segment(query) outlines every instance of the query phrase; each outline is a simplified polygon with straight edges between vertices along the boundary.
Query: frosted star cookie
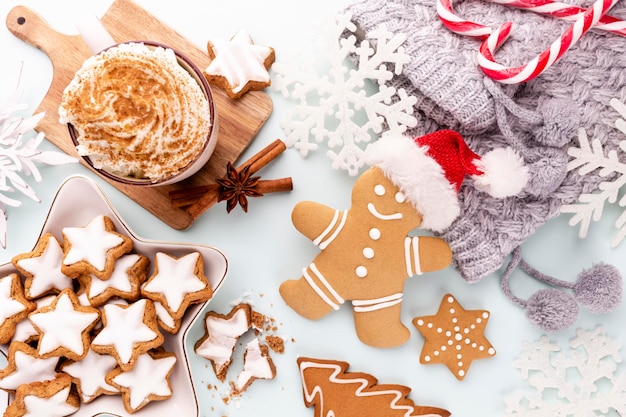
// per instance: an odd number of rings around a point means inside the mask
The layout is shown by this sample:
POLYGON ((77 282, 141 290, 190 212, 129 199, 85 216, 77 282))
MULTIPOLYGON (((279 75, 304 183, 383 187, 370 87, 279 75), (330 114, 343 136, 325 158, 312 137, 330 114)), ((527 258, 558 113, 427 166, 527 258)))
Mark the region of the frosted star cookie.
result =
POLYGON ((136 301, 140 296, 140 286, 145 280, 148 273, 149 259, 142 255, 132 253, 121 256, 115 263, 111 276, 106 280, 102 280, 92 275, 81 275, 77 279, 85 291, 87 298, 92 306, 99 306, 104 304, 110 299, 114 297, 119 297, 129 301, 136 301))
POLYGON ((26 299, 23 290, 21 279, 17 274, 14 273, 0 278, 0 344, 4 344, 9 342, 13 336, 18 323, 27 317, 28 314, 35 308, 36 304, 26 299))
POLYGON ((112 371, 107 375, 106 380, 113 386, 119 389, 122 394, 123 403, 126 410, 130 413, 134 413, 153 401, 164 400, 172 396, 172 388, 169 379, 176 363, 176 356, 172 353, 161 351, 158 352, 154 351, 142 354, 138 357, 135 366, 126 372, 119 368, 112 371))
POLYGON ((102 215, 95 216, 85 227, 66 227, 62 229, 64 244, 64 256, 62 266, 62 272, 68 276, 75 278, 83 274, 92 274, 101 279, 108 279, 112 273, 116 260, 131 250, 133 245, 132 240, 128 237, 116 232, 113 222, 109 217, 102 215))
POLYGON ((60 374, 54 379, 41 382, 36 382, 21 385, 16 392, 15 399, 5 411, 4 417, 62 417, 71 415, 79 409, 80 401, 76 393, 72 389, 72 382, 70 377, 65 374, 60 374))
POLYGON ((434 417, 450 417, 450 412, 444 409, 430 406, 419 406, 407 397, 411 391, 410 387, 394 384, 378 384, 378 380, 370 374, 359 372, 348 372, 349 362, 301 357, 297 359, 303 386, 304 403, 308 407, 315 406, 315 417, 338 416, 374 416, 397 417, 413 416, 434 417))
POLYGON ((38 355, 36 349, 23 342, 13 342, 9 346, 7 366, 0 371, 0 389, 10 392, 15 391, 20 385, 39 381, 52 380, 57 376, 56 367, 59 361, 59 357, 42 358, 38 355))
POLYGON ((24 291, 26 298, 32 300, 51 293, 57 294, 64 289, 73 287, 73 282, 71 278, 62 273, 61 269, 62 261, 64 255, 63 248, 60 241, 53 235, 49 233, 46 233, 40 237, 34 250, 14 256, 11 261, 12 263, 24 277, 24 291))
POLYGON ((154 305, 151 300, 141 299, 127 306, 116 304, 108 304, 104 306, 102 318, 103 328, 92 340, 91 347, 95 352, 102 354, 109 354, 116 358, 118 364, 123 371, 131 370, 135 364, 137 357, 153 348, 159 347, 163 342, 164 336, 159 332, 154 305))
POLYGON ((99 354, 90 349, 85 357, 79 361, 66 361, 61 364, 60 370, 71 376, 72 380, 76 387, 80 397, 83 403, 88 403, 103 394, 110 395, 119 394, 119 390, 108 383, 105 379, 106 375, 117 367, 117 362, 115 358, 109 355, 103 354, 99 354))
POLYGON ((275 52, 273 48, 254 44, 249 34, 242 30, 236 34, 228 41, 221 39, 212 39, 208 41, 207 46, 208 53, 212 61, 204 71, 206 77, 209 82, 223 89, 229 97, 235 99, 239 98, 249 91, 254 90, 262 90, 271 84, 269 69, 275 60, 275 52))
MULTIPOLYGON (((17 325, 11 342, 15 341, 19 341, 29 343, 36 341, 39 337, 39 333, 33 326, 29 319, 25 319, 20 321, 17 325)), ((56 299, 56 295, 49 295, 37 299, 34 301, 36 306, 35 310, 36 310, 49 305, 56 299)))
POLYGON ((43 358, 55 356, 63 356, 69 359, 76 360, 82 359, 86 354, 91 341, 90 331, 96 324, 100 317, 99 309, 80 305, 74 292, 70 289, 64 289, 51 304, 34 311, 29 315, 29 319, 40 335, 37 346, 38 354, 43 358))
POLYGON ((246 390, 251 383, 256 379, 273 379, 276 375, 276 368, 269 354, 268 347, 260 344, 259 340, 256 338, 246 344, 246 350, 244 354, 244 361, 243 370, 240 372, 234 385, 234 389, 236 393, 241 393, 246 390))
POLYGON ((240 336, 249 330, 251 326, 251 308, 249 304, 242 303, 233 308, 228 315, 224 315, 211 311, 206 313, 204 321, 204 334, 195 344, 195 352, 200 356, 210 361, 217 378, 221 381, 225 380, 229 365, 232 361, 232 355, 240 336))
POLYGON ((496 351, 484 335, 485 328, 490 315, 488 310, 465 310, 450 293, 443 296, 437 315, 416 317, 412 320, 414 325, 424 338, 425 342, 420 355, 420 364, 445 364, 458 380, 463 380, 466 376, 469 368, 473 361, 494 356, 496 351))
POLYGON ((154 271, 142 287, 141 292, 143 296, 154 301, 158 301, 170 314, 173 319, 181 319, 189 305, 207 301, 212 297, 213 293, 207 278, 204 273, 204 264, 203 259, 199 252, 193 252, 178 258, 158 251, 155 256, 154 271))

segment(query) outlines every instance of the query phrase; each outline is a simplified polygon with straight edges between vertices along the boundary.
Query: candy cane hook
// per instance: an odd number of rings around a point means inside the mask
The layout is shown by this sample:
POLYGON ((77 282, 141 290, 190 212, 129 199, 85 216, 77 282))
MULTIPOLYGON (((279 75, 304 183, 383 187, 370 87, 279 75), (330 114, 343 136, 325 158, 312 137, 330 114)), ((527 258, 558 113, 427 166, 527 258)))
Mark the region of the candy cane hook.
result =
POLYGON ((485 74, 494 80, 502 83, 513 84, 529 81, 542 73, 553 64, 605 15, 619 0, 596 0, 590 8, 586 11, 555 41, 545 50, 525 65, 517 67, 508 67, 496 62, 494 55, 496 51, 508 38, 513 27, 512 22, 506 22, 493 32, 484 40, 479 49, 478 64, 485 74))

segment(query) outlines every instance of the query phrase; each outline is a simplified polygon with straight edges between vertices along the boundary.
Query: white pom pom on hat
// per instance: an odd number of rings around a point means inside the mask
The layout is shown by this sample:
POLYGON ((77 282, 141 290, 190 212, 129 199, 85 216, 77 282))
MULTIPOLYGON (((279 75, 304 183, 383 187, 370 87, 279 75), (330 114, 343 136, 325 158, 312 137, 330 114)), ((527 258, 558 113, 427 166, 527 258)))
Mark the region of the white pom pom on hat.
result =
POLYGON ((400 188, 407 198, 423 216, 422 228, 439 232, 448 227, 461 212, 457 194, 466 175, 472 176, 476 188, 496 198, 504 198, 518 194, 528 182, 529 175, 528 168, 519 154, 511 148, 499 148, 488 152, 482 157, 472 151, 458 132, 451 130, 440 130, 423 136, 415 138, 399 135, 388 135, 369 145, 365 154, 365 160, 368 165, 378 166, 393 183, 400 188))

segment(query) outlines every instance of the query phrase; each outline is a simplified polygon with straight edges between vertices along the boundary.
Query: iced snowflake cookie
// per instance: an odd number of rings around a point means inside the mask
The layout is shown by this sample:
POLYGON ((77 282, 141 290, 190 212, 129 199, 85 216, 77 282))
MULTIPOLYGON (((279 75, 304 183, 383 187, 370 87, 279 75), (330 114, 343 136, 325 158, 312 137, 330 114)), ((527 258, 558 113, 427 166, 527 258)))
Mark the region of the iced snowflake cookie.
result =
POLYGON ((297 359, 303 386, 304 403, 308 407, 315 406, 315 417, 336 416, 360 416, 364 415, 373 416, 398 417, 411 416, 446 417, 450 416, 450 412, 444 409, 430 406, 419 406, 407 397, 411 391, 410 387, 394 384, 378 384, 378 380, 370 374, 359 372, 348 372, 349 362, 301 357, 297 359))
POLYGON ((94 217, 85 227, 66 227, 62 230, 64 246, 64 256, 61 269, 63 273, 75 279, 82 274, 92 274, 101 279, 107 279, 111 276, 116 260, 131 250, 133 245, 132 240, 128 237, 115 231, 114 223, 108 216, 101 215, 94 217))
POLYGON ((21 385, 16 392, 15 399, 5 411, 4 417, 35 417, 39 416, 44 417, 62 417, 71 415, 79 409, 80 401, 75 391, 72 390, 72 382, 70 377, 65 374, 60 374, 54 379, 41 382, 35 382, 21 385))
POLYGON ((212 39, 208 41, 207 46, 208 53, 212 61, 204 71, 206 77, 209 82, 223 89, 229 97, 235 99, 239 98, 249 91, 256 90, 262 90, 271 84, 269 69, 275 60, 275 52, 273 48, 254 44, 247 31, 240 31, 228 41, 221 39, 212 39))
POLYGON ((91 347, 96 353, 113 355, 124 372, 133 368, 138 357, 151 349, 159 347, 163 342, 164 336, 159 332, 154 305, 151 300, 141 299, 127 306, 116 304, 108 304, 104 306, 102 318, 103 327, 92 341, 91 347))
POLYGON ((77 279, 84 291, 89 303, 93 306, 99 306, 104 305, 110 298, 117 297, 130 301, 136 301, 140 296, 140 287, 147 277, 150 262, 148 258, 142 255, 131 253, 122 256, 116 260, 111 276, 106 280, 102 280, 91 274, 79 276, 77 279))
POLYGON ((40 237, 34 250, 14 256, 11 261, 12 263, 24 277, 24 291, 26 298, 32 300, 51 293, 56 294, 67 288, 72 288, 73 282, 71 278, 62 273, 61 268, 64 254, 61 242, 54 235, 46 233, 40 237))
POLYGON ((204 262, 200 252, 193 252, 178 258, 158 251, 155 256, 154 267, 154 272, 142 286, 141 292, 144 297, 161 303, 173 319, 181 319, 189 305, 204 302, 210 299, 213 293, 207 278, 204 273, 204 262))
POLYGON ((0 389, 10 392, 14 392, 21 385, 33 382, 50 380, 55 378, 57 374, 56 367, 59 361, 59 357, 43 358, 38 355, 36 349, 23 342, 12 342, 9 347, 8 353, 7 366, 0 371, 0 389))
POLYGON ((210 361, 218 380, 223 381, 225 380, 229 365, 232 361, 232 356, 239 338, 251 328, 251 308, 249 304, 242 303, 234 307, 226 316, 212 311, 206 313, 204 321, 204 334, 195 344, 195 352, 200 356, 210 361))
POLYGON ((117 368, 109 373, 106 378, 107 382, 118 389, 122 393, 122 397, 125 409, 130 413, 134 413, 153 401, 164 400, 172 396, 172 388, 169 379, 176 363, 176 356, 172 353, 161 351, 152 351, 138 356, 135 366, 131 369, 127 371, 117 368))
POLYGON ((60 370, 71 376, 73 382, 83 403, 89 403, 101 395, 110 395, 119 394, 119 390, 105 381, 106 375, 117 367, 117 362, 115 358, 109 355, 103 354, 99 354, 90 349, 85 357, 79 361, 64 361, 60 366, 60 370))
POLYGON ((17 325, 21 320, 25 319, 30 312, 35 309, 36 304, 26 299, 23 290, 21 279, 18 274, 10 274, 0 278, 0 344, 8 343, 13 336, 17 325))
POLYGON ((458 380, 462 380, 466 377, 468 369, 474 360, 492 357, 497 352, 483 334, 491 313, 485 310, 465 310, 451 294, 445 294, 442 300, 437 314, 433 316, 414 317, 413 324, 425 339, 420 358, 420 364, 445 364, 458 380))
POLYGON ((268 346, 260 344, 259 339, 255 338, 246 344, 246 350, 244 354, 244 361, 243 370, 240 372, 234 385, 234 389, 236 393, 241 393, 246 390, 251 383, 256 379, 273 379, 276 375, 276 369, 272 360, 269 355, 268 346))

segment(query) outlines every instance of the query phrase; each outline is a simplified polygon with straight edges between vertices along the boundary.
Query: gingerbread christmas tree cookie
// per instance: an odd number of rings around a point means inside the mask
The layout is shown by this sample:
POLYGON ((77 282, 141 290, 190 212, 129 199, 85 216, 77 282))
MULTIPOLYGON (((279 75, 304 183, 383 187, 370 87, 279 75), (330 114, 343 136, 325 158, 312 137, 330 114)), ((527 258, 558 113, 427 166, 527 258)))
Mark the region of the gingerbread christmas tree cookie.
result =
POLYGON ((359 372, 346 372, 349 366, 348 362, 300 357, 297 361, 300 371, 303 387, 304 402, 307 407, 315 406, 315 417, 333 416, 338 417, 349 417, 353 416, 366 417, 382 416, 389 417, 415 417, 419 416, 438 417, 448 417, 451 413, 445 409, 429 406, 419 406, 407 397, 412 389, 406 386, 393 384, 378 384, 378 380, 370 374, 359 372))
POLYGON ((486 338, 484 333, 490 314, 488 310, 465 310, 451 294, 446 294, 442 299, 437 315, 415 317, 412 322, 425 339, 420 358, 420 364, 445 364, 459 381, 464 379, 470 366, 474 360, 488 358, 494 356, 496 352, 492 345, 486 338))

